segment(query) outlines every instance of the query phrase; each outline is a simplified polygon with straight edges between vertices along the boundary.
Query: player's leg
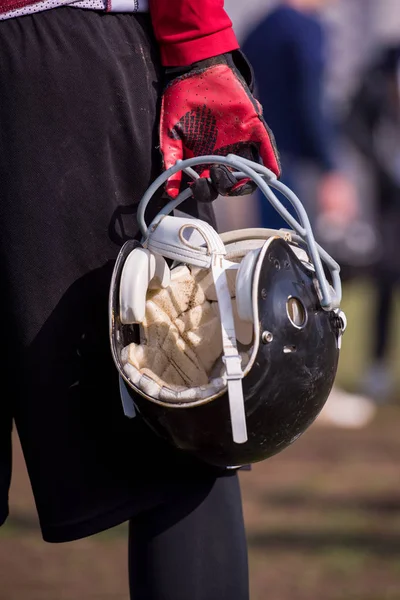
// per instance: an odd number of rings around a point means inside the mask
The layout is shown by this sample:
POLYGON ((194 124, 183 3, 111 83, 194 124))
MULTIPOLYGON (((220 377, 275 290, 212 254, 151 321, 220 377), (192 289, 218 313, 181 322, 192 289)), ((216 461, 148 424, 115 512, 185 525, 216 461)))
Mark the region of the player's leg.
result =
POLYGON ((247 550, 238 475, 231 475, 209 483, 193 483, 183 487, 180 498, 139 516, 130 522, 129 549, 129 569, 131 596, 132 600, 249 600, 247 550))

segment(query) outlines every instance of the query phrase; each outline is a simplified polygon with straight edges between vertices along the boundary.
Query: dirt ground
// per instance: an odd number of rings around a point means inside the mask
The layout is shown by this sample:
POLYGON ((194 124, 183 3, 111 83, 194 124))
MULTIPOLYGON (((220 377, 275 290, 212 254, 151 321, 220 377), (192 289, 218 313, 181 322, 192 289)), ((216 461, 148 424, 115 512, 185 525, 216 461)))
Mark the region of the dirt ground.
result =
MULTIPOLYGON (((250 557, 251 600, 400 600, 400 402, 380 408, 376 419, 367 428, 356 431, 323 428, 315 424, 291 447, 269 461, 254 466, 252 472, 242 472, 241 478, 250 557)), ((11 515, 6 525, 0 529, 0 600, 128 600, 126 558, 126 525, 79 542, 58 545, 45 544, 40 537, 31 493, 20 449, 16 442, 11 500, 11 515)), ((339 371, 339 382, 350 388, 354 387, 366 364, 368 347, 371 289, 358 285, 346 288, 344 308, 349 320, 339 371)), ((400 399, 400 371, 398 364, 400 353, 400 300, 397 306, 397 325, 393 333, 393 371, 398 384, 396 397, 400 399)))
MULTIPOLYGON (((396 600, 400 598, 400 434, 400 407, 390 406, 381 409, 377 419, 367 428, 357 432, 328 429, 315 425, 292 447, 276 457, 254 467, 252 472, 242 472, 241 477, 250 554, 251 580, 251 600, 396 600)), ((15 444, 14 478, 11 495, 12 512, 7 525, 0 530, 0 600, 127 600, 126 543, 126 526, 121 527, 82 541, 59 545, 46 544, 41 540, 30 490, 19 446, 15 444)))

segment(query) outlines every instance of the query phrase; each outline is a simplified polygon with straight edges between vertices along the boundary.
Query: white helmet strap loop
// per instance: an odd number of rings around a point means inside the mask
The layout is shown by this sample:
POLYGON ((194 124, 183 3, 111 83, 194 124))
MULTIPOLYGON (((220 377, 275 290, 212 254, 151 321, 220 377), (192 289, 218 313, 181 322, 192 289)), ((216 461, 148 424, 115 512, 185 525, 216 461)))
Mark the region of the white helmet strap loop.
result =
POLYGON ((198 219, 167 216, 165 216, 153 223, 149 230, 148 236, 144 242, 145 247, 152 252, 160 254, 164 257, 203 268, 211 268, 212 258, 216 253, 222 256, 226 254, 225 247, 220 237, 214 229, 207 223, 198 219), (192 238, 196 232, 198 241, 194 242, 192 238))

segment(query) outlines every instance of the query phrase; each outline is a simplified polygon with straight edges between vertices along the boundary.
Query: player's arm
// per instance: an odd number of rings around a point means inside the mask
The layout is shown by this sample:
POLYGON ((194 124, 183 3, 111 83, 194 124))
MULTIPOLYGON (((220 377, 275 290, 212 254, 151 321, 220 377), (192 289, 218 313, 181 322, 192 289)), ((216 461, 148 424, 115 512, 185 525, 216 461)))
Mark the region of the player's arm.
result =
POLYGON ((185 66, 210 57, 232 51, 239 47, 236 37, 232 28, 232 23, 224 8, 224 0, 150 0, 150 8, 152 21, 155 34, 160 47, 162 63, 165 67, 185 66))
MULTIPOLYGON (((160 147, 165 168, 171 167, 177 160, 202 155, 235 153, 256 160, 261 157, 264 164, 279 175, 280 169, 278 155, 273 137, 262 116, 261 106, 252 95, 251 68, 241 53, 230 19, 224 9, 224 0, 150 0, 150 10, 155 35, 160 47, 162 62, 165 68, 166 86, 163 94, 160 124, 160 147)), ((218 192, 239 194, 251 192, 251 187, 242 182, 239 190, 229 178, 228 171, 223 176, 219 172, 218 192)), ((166 190, 172 197, 179 193, 181 172, 169 178, 166 190)))

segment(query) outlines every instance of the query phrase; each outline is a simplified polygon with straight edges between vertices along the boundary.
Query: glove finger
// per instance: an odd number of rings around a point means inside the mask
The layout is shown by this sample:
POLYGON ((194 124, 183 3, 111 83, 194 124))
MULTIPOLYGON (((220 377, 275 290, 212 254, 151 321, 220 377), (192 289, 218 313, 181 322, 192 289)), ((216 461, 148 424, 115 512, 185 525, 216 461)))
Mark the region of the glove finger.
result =
MULTIPOLYGON (((256 186, 250 178, 244 178, 237 180, 230 168, 225 165, 213 165, 210 172, 211 181, 214 187, 221 196, 240 196, 250 194, 255 190, 256 186)), ((239 155, 243 155, 242 151, 239 155)), ((254 161, 254 156, 252 156, 252 157, 254 161)))
POLYGON ((179 195, 181 183, 182 175, 182 173, 180 170, 169 178, 168 179, 165 186, 165 190, 168 195, 169 196, 173 199, 174 199, 179 195))
MULTIPOLYGON (((164 139, 161 145, 161 150, 163 157, 164 169, 166 170, 175 165, 176 162, 183 159, 183 147, 181 139, 173 139, 169 137, 166 140, 164 139)), ((166 192, 170 197, 175 199, 178 196, 180 189, 182 177, 182 172, 180 171, 170 176, 167 181, 165 188, 166 192)))
POLYGON ((248 195, 254 192, 257 187, 255 183, 249 178, 243 178, 234 185, 229 192, 229 196, 241 196, 248 195))
POLYGON ((237 180, 234 176, 232 172, 227 166, 223 165, 213 165, 210 170, 210 176, 212 184, 219 194, 224 196, 228 195, 233 186, 237 185, 237 180))
POLYGON ((191 184, 191 188, 194 200, 198 202, 205 203, 210 203, 214 201, 218 196, 218 192, 212 184, 208 178, 200 177, 191 184))
MULTIPOLYGON (((163 98, 161 110, 159 130, 160 140, 160 150, 162 157, 164 170, 171 168, 177 161, 183 159, 183 143, 178 129, 174 125, 174 114, 171 110, 165 98, 163 98)), ((179 193, 182 176, 180 171, 168 177, 165 187, 167 193, 171 198, 176 198, 179 193)))

